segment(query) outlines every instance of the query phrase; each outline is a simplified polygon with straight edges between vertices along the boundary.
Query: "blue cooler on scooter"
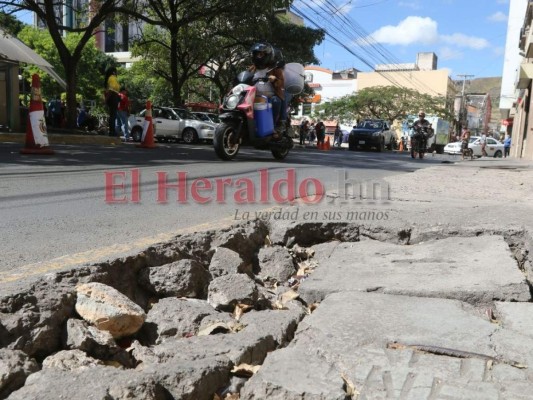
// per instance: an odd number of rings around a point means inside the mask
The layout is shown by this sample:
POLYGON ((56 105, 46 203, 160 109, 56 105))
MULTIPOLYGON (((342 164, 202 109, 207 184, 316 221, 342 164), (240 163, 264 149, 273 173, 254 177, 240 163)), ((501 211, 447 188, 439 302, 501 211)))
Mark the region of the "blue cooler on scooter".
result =
POLYGON ((267 101, 268 102, 254 103, 254 116, 256 127, 256 135, 259 137, 263 137, 271 135, 274 131, 274 127, 272 105, 271 103, 267 101))

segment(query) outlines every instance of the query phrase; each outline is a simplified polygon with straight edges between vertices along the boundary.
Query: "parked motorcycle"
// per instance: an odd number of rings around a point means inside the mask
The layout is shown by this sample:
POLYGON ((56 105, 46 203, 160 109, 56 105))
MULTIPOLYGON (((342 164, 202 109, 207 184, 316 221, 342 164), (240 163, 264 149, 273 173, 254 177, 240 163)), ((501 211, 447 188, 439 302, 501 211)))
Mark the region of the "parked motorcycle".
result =
POLYGON ((411 158, 415 159, 418 156, 422 160, 427 149, 427 142, 429 138, 433 136, 433 130, 430 123, 429 125, 414 125, 411 127, 414 131, 411 140, 411 158))
MULTIPOLYGON (((250 145, 257 149, 270 150, 275 159, 281 160, 285 158, 294 145, 293 141, 286 126, 282 128, 281 132, 275 132, 271 104, 267 97, 259 94, 263 92, 260 86, 267 83, 268 72, 265 78, 254 80, 253 74, 249 71, 244 71, 237 76, 237 84, 224 99, 219 117, 221 121, 215 132, 213 143, 216 154, 223 160, 231 160, 236 157, 241 146, 250 145)), ((304 75, 303 65, 295 63, 285 64, 285 86, 286 92, 293 94, 303 89, 304 75)))

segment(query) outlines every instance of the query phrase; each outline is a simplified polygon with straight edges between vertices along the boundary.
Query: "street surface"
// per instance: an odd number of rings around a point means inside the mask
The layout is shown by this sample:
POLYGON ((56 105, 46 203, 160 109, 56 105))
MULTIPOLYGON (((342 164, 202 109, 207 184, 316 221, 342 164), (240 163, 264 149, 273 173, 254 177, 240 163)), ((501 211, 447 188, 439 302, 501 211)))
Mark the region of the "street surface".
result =
MULTIPOLYGON (((333 149, 327 152, 296 146, 284 162, 276 162, 269 152, 242 148, 236 160, 222 163, 215 155, 211 145, 159 144, 156 149, 141 149, 132 144, 113 146, 67 145, 53 145, 55 156, 31 156, 19 154, 20 144, 0 144, 0 232, 2 232, 0 273, 13 272, 24 265, 28 271, 38 271, 34 264, 54 260, 54 268, 106 259, 170 238, 188 229, 217 227, 217 223, 230 223, 264 209, 272 209, 281 204, 272 196, 265 202, 260 201, 260 170, 268 169, 270 190, 276 180, 287 177, 287 170, 294 169, 296 186, 307 178, 316 178, 329 190, 336 190, 339 174, 350 180, 378 182, 384 177, 407 173, 450 160, 450 156, 430 156, 424 160, 411 160, 407 153, 350 152, 345 149, 333 149), (169 188, 167 202, 163 203, 157 201, 157 179, 160 172, 168 173, 168 184, 176 184, 178 172, 186 172, 188 181, 205 177, 213 186, 213 190, 200 193, 202 198, 211 198, 209 202, 200 205, 192 196, 189 189, 186 205, 177 201, 176 189, 169 188), (226 188, 225 203, 217 200, 215 187, 217 178, 251 178, 257 193, 256 200, 237 205, 234 198, 235 190, 226 188), (117 187, 108 192, 108 200, 116 201, 126 197, 127 203, 106 202, 106 173, 116 173, 114 183, 126 185, 124 189, 117 187), (132 202, 131 182, 135 173, 139 173, 138 188, 139 202, 132 202)), ((299 198, 299 190, 294 194, 299 198)))

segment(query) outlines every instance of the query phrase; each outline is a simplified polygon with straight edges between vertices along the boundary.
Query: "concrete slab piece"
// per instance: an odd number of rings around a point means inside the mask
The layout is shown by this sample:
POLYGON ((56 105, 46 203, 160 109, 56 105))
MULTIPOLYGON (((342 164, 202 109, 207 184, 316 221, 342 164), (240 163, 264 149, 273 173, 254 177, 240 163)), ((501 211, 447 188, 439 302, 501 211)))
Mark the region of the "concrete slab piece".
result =
POLYGON ((495 303, 497 315, 501 321, 503 327, 520 333, 526 335, 533 336, 533 303, 514 303, 497 302, 495 303))
POLYGON ((286 392, 286 398, 315 399, 305 387, 312 388, 325 377, 323 368, 327 367, 329 376, 342 376, 352 382, 359 399, 380 399, 391 398, 408 400, 421 399, 467 399, 471 400, 526 399, 533 391, 533 354, 523 350, 533 347, 533 338, 510 331, 477 315, 473 306, 454 300, 410 297, 372 293, 349 292, 332 294, 326 298, 313 314, 300 323, 295 338, 288 347, 270 354, 259 371, 245 386, 245 393, 261 392, 266 387, 276 387, 276 393, 283 388, 286 392), (308 365, 305 375, 294 368, 299 365, 308 365), (317 358, 321 360, 321 368, 315 368, 317 358), (506 393, 514 393, 510 398, 506 393))
POLYGON ((262 365, 259 373, 253 376, 241 392, 240 400, 258 400, 262 399, 277 400, 346 400, 346 393, 343 389, 343 379, 334 366, 317 356, 302 357, 298 349, 289 348, 281 352, 277 351, 270 354, 267 359, 269 361, 262 365))
POLYGON ((525 277, 518 267, 504 239, 499 236, 484 236, 482 237, 455 237, 407 246, 368 240, 358 242, 338 244, 333 251, 326 249, 329 255, 320 254, 320 247, 316 248, 319 265, 311 276, 303 282, 299 289, 300 295, 308 304, 320 301, 330 293, 350 291, 374 291, 383 293, 456 299, 473 303, 486 303, 494 300, 515 301, 530 301, 531 295, 525 277))

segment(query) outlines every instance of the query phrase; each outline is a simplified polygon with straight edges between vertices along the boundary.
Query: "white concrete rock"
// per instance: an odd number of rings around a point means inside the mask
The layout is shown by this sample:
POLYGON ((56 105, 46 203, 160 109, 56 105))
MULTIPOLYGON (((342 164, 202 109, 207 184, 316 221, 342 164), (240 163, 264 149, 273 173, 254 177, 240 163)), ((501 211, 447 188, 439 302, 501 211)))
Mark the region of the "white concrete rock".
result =
POLYGON ((146 319, 146 315, 143 309, 124 295, 111 287, 100 283, 92 282, 93 283, 84 284, 77 287, 77 298, 75 309, 82 318, 88 322, 94 325, 99 329, 110 332, 114 338, 118 338, 131 335, 137 332, 141 327, 146 319))

